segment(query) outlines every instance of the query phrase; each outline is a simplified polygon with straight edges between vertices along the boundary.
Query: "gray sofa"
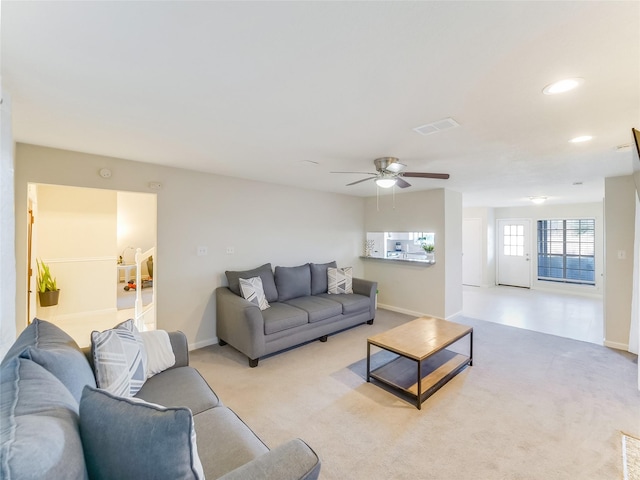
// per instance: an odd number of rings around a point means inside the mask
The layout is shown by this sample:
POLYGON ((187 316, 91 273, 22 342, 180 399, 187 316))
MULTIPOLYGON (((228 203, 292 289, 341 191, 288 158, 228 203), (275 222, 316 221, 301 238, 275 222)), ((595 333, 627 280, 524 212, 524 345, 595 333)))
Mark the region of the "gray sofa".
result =
POLYGON ((0 364, 0 479, 107 479, 148 478, 173 480, 181 478, 264 479, 317 479, 321 464, 317 456, 303 441, 296 439, 270 450, 233 411, 225 407, 197 370, 190 367, 186 339, 180 331, 169 334, 176 361, 174 366, 148 379, 133 399, 116 397, 96 388, 95 378, 88 357, 67 334, 53 324, 35 319, 22 333, 0 364))
POLYGON ((364 323, 372 324, 375 318, 375 300, 378 282, 352 278, 353 294, 328 294, 327 269, 336 266, 336 261, 323 264, 307 264, 294 267, 276 267, 274 273, 269 263, 252 270, 225 272, 229 285, 216 288, 217 335, 220 345, 230 345, 247 356, 251 367, 257 366, 259 358, 316 339, 326 341, 328 335, 364 323), (239 284, 241 279, 249 279, 253 277, 260 277, 269 308, 261 310, 258 305, 242 297, 239 284))

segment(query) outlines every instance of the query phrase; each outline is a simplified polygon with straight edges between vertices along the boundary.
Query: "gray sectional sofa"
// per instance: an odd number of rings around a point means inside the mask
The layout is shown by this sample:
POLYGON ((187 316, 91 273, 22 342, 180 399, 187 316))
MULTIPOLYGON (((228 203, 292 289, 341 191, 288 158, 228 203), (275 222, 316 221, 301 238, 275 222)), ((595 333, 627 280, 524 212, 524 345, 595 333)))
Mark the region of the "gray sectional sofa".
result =
POLYGON ((336 261, 322 264, 310 263, 294 267, 275 267, 275 273, 269 263, 252 270, 226 272, 228 285, 216 289, 217 334, 220 345, 230 345, 247 356, 251 367, 256 367, 261 357, 317 339, 326 341, 328 335, 362 323, 372 324, 375 318, 375 302, 377 282, 356 278, 352 279, 353 293, 337 294, 328 293, 327 270, 331 267, 336 268, 336 261), (269 308, 261 310, 258 304, 243 298, 240 289, 240 279, 249 279, 260 277, 269 308))
POLYGON ((68 335, 53 324, 35 319, 22 333, 4 358, 0 367, 0 479, 138 479, 147 478, 172 480, 181 479, 221 478, 226 480, 267 479, 317 479, 320 468, 319 458, 302 440, 296 439, 270 450, 233 411, 225 406, 196 369, 190 367, 186 339, 181 332, 170 333, 169 338, 176 360, 174 366, 148 378, 134 398, 117 397, 97 388, 91 364, 86 355, 68 335))

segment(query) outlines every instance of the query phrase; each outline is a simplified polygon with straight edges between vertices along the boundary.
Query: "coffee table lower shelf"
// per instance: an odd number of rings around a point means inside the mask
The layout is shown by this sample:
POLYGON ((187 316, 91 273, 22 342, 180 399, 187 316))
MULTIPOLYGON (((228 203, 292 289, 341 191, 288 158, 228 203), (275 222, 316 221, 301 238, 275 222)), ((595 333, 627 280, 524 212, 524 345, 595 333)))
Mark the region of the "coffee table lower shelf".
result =
POLYGON ((472 357, 444 349, 419 362, 416 360, 398 355, 396 358, 368 373, 369 377, 390 387, 416 401, 417 408, 421 410, 421 403, 434 393, 464 368, 472 363, 472 357), (421 376, 421 381, 417 381, 418 371, 421 376))

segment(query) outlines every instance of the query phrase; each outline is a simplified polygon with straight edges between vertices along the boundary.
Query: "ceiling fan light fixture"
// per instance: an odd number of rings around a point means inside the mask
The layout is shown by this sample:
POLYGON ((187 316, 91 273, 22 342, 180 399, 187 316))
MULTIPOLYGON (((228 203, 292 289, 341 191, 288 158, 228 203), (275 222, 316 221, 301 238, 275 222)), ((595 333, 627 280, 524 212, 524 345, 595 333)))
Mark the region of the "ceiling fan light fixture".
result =
POLYGON ((379 178, 375 180, 375 182, 379 187, 384 188, 390 188, 396 184, 397 179, 395 178, 379 178))
POLYGON ((584 83, 584 78, 568 78, 550 84, 544 87, 543 93, 547 95, 553 95, 567 92, 576 88, 584 83))

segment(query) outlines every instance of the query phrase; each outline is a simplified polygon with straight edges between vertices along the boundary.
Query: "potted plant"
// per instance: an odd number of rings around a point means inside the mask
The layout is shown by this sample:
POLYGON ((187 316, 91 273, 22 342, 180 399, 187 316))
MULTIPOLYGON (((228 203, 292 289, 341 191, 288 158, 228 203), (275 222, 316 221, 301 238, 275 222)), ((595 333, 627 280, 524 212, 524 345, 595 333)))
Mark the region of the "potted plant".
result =
POLYGON ((434 245, 433 244, 429 244, 423 243, 422 246, 426 254, 426 257, 427 261, 431 262, 435 261, 434 249, 434 245))
POLYGON ((43 307, 53 306, 58 304, 59 294, 60 291, 57 287, 56 279, 51 276, 49 266, 40 260, 36 260, 38 272, 37 279, 37 286, 40 304, 43 307))

